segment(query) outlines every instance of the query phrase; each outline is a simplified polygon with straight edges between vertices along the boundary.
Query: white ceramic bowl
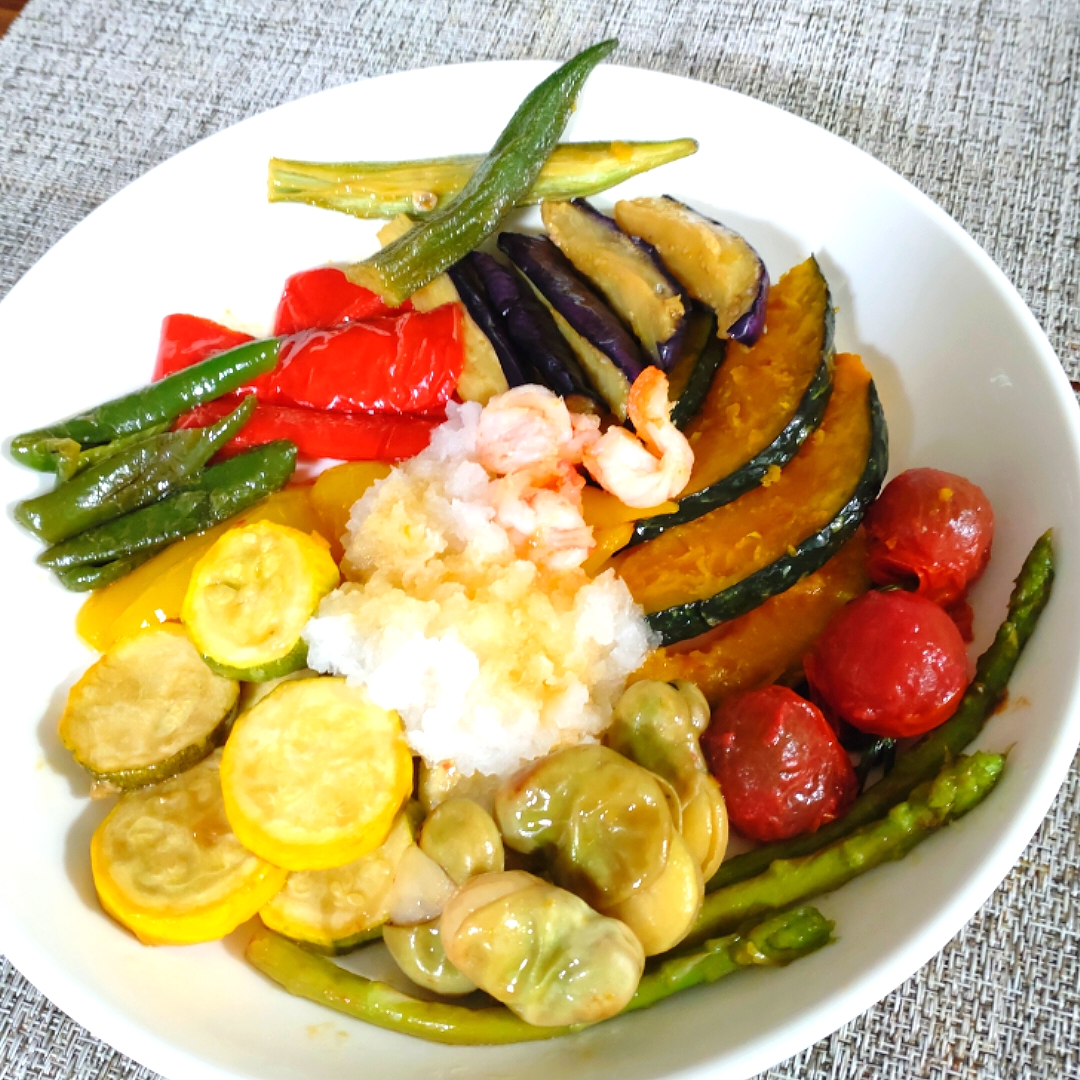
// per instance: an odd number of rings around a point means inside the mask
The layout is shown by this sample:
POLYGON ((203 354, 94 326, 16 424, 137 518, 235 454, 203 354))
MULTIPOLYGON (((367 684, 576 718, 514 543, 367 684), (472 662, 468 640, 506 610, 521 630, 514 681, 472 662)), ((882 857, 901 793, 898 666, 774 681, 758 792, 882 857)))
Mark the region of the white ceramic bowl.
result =
MULTIPOLYGON (((898 864, 879 869, 819 903, 838 925, 839 943, 787 969, 748 972, 572 1038, 500 1049, 446 1048, 370 1028, 286 995, 243 964, 241 931, 226 943, 178 949, 144 949, 100 913, 90 878, 87 842, 107 806, 86 801, 88 784, 58 743, 54 728, 67 688, 91 658, 72 633, 78 598, 63 593, 33 562, 37 546, 9 520, 0 531, 2 593, 6 614, 3 723, 0 727, 0 947, 46 994, 100 1037, 174 1080, 445 1077, 619 1080, 676 1075, 744 1077, 803 1048, 865 1009, 912 973, 955 934, 1012 866, 1049 806, 1078 744, 1080 471, 1077 408, 1054 353, 1028 310, 993 263, 951 219, 895 174, 840 139, 779 110, 723 90, 666 75, 605 66, 587 84, 568 138, 699 138, 700 154, 628 183, 618 194, 673 193, 745 232, 775 276, 814 251, 834 290, 839 348, 862 353, 877 381, 890 425, 893 471, 926 464, 965 474, 987 490, 998 518, 993 561, 973 595, 979 648, 1002 617, 1010 583, 1031 543, 1047 526, 1056 529, 1059 572, 1055 595, 1013 681, 1010 707, 992 720, 979 744, 1011 751, 1005 776, 987 803, 898 864)), ((148 379, 162 315, 179 310, 265 327, 286 274, 305 266, 357 257, 373 248, 373 225, 308 208, 265 203, 266 160, 272 155, 326 160, 400 158, 483 150, 490 145, 512 107, 552 65, 537 62, 469 65, 389 76, 319 94, 252 119, 194 146, 119 193, 57 244, 0 304, 0 350, 6 359, 0 429, 6 438, 131 388, 148 379)), ((5 460, 0 469, 6 507, 36 489, 37 477, 5 460)))

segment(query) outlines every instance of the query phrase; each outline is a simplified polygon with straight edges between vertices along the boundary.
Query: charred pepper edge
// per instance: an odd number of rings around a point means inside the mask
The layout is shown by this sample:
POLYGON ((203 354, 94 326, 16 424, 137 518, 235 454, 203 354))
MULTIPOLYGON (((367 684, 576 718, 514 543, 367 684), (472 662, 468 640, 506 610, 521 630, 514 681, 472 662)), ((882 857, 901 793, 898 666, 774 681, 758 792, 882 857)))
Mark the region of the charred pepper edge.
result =
POLYGON ((975 677, 966 691, 955 714, 909 752, 898 757, 890 772, 859 797, 845 815, 813 833, 757 848, 725 862, 705 887, 710 892, 760 874, 775 860, 792 858, 813 853, 883 815, 956 756, 978 735, 1004 693, 1019 658, 1049 600, 1055 572, 1052 533, 1049 529, 1036 542, 1023 563, 1010 598, 1007 615, 989 648, 978 658, 975 677))
MULTIPOLYGON (((581 1031, 589 1025, 546 1027, 532 1026, 501 1005, 476 1009, 440 1002, 421 1001, 382 982, 359 976, 259 925, 248 944, 244 955, 255 968, 293 994, 380 1027, 437 1042, 455 1045, 496 1045, 548 1039, 581 1031)), ((812 907, 804 906, 770 916, 747 931, 707 941, 696 952, 661 959, 642 978, 632 1000, 619 1015, 647 1008, 678 992, 703 983, 711 983, 745 966, 783 966, 831 942, 834 924, 812 907)))

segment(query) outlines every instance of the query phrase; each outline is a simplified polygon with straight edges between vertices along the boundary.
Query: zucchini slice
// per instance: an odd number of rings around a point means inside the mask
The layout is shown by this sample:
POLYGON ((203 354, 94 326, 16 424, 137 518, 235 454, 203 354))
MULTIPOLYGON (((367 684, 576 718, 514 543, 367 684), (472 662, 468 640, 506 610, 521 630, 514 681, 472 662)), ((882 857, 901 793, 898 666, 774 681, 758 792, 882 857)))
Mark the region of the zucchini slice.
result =
POLYGON ((641 522, 635 530, 634 543, 652 539, 669 528, 689 522, 742 496, 791 460, 823 418, 831 390, 834 349, 834 315, 828 286, 813 256, 784 275, 770 292, 767 313, 768 332, 751 347, 728 342, 725 360, 711 381, 704 404, 684 429, 696 457, 692 473, 676 512, 641 522))
POLYGON ((71 690, 58 727, 62 742, 94 778, 128 790, 165 780, 196 764, 225 740, 236 712, 239 684, 214 673, 207 666, 181 626, 173 623, 149 628, 119 642, 93 664, 71 690))
POLYGON ((265 681, 305 667, 307 651, 300 634, 323 597, 339 584, 339 571, 329 552, 329 545, 320 537, 266 521, 226 531, 194 566, 182 609, 182 620, 207 663, 220 673, 245 682, 265 681))
POLYGON ((217 940, 256 914, 283 886, 288 875, 245 849, 231 830, 225 816, 219 772, 220 754, 216 753, 188 771, 151 788, 125 794, 95 832, 91 844, 91 867, 98 896, 106 912, 133 932, 144 944, 188 944, 217 940))
POLYGON ((759 255, 741 235, 668 196, 619 201, 614 208, 615 220, 622 229, 652 246, 674 276, 693 297, 716 310, 722 335, 749 345, 757 340, 764 327, 764 310, 769 288, 769 276, 759 255))
POLYGON ((226 811, 231 826, 245 847, 278 866, 294 871, 339 868, 380 846, 386 840, 395 817, 412 789, 413 764, 398 715, 375 706, 362 690, 348 686, 344 678, 317 678, 284 683, 237 720, 224 752, 221 771, 226 811))
POLYGON ((398 815, 384 843, 374 850, 339 868, 290 874, 283 889, 259 911, 260 920, 269 928, 324 955, 341 955, 379 936, 379 928, 388 918, 387 901, 399 861, 413 842, 411 819, 406 811, 398 815))
POLYGON ((873 382, 857 356, 843 353, 836 358, 833 393, 821 427, 777 477, 734 502, 614 557, 612 563, 665 645, 696 636, 723 622, 746 613, 821 567, 854 532, 880 488, 887 466, 887 429, 873 382))
POLYGON ((666 268, 650 245, 627 234, 614 220, 599 212, 582 199, 570 201, 545 201, 541 206, 542 220, 552 240, 578 270, 601 291, 613 309, 633 331, 650 359, 667 371, 680 348, 690 301, 679 283, 666 268))
POLYGON ((694 304, 690 313, 680 352, 676 358, 668 375, 669 398, 674 404, 671 414, 672 421, 681 431, 699 413, 704 404, 713 380, 725 357, 727 342, 716 336, 717 323, 715 313, 704 305, 694 304))
POLYGON ((866 567, 866 541, 861 528, 823 567, 741 617, 725 622, 699 637, 654 650, 631 679, 650 679, 664 682, 687 681, 698 685, 713 709, 734 694, 768 685, 782 678, 801 674, 802 660, 839 609, 868 590, 870 583, 866 567))

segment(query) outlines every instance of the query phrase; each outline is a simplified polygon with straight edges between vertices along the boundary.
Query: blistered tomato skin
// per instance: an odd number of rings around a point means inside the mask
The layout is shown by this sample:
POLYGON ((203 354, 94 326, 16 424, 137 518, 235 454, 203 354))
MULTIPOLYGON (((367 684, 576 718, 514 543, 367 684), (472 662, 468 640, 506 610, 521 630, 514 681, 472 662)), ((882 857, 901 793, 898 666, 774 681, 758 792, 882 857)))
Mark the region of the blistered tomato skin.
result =
POLYGON ((907 586, 917 580, 919 595, 945 606, 963 597, 971 584, 982 574, 989 558, 994 528, 993 512, 984 491, 966 479, 934 468, 911 469, 892 479, 866 515, 865 526, 869 537, 868 570, 876 584, 901 584, 907 586))
POLYGON ((817 707, 786 687, 770 686, 731 697, 717 708, 701 741, 707 761, 723 792, 731 824, 745 837, 763 842, 785 839, 813 831, 842 814, 857 794, 857 782, 853 769, 831 726, 817 707))
POLYGON ((813 692, 836 717, 867 733, 896 738, 919 735, 943 723, 956 710, 968 682, 967 656, 960 630, 944 610, 920 595, 898 591, 868 593, 849 604, 836 615, 803 664, 813 692))

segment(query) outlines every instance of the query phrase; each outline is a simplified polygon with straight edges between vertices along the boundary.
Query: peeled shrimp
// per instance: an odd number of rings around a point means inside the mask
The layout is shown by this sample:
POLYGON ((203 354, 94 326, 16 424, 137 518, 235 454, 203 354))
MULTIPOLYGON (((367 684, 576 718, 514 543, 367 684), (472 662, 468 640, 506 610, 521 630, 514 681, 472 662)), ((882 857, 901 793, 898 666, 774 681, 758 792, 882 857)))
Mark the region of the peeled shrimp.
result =
POLYGON ((521 385, 491 399, 481 413, 476 444, 480 462, 491 473, 503 476, 526 468, 539 476, 547 469, 556 470, 559 462, 580 463, 584 449, 599 437, 599 421, 597 417, 570 413, 561 397, 546 388, 535 385, 521 385))
POLYGON ((581 492, 585 480, 574 466, 581 462, 584 450, 599 438, 599 418, 570 413, 561 397, 541 386, 522 385, 491 399, 480 414, 476 445, 479 461, 494 477, 488 493, 498 523, 506 529, 519 553, 537 564, 553 570, 566 571, 582 565, 594 546, 592 531, 582 516, 581 492))
POLYGON ((583 457, 585 467, 598 483, 628 506, 642 509, 655 506, 678 495, 688 483, 694 460, 693 452, 686 438, 670 420, 672 404, 668 398, 668 382, 665 374, 657 367, 646 367, 634 382, 629 392, 627 411, 636 431, 636 435, 624 428, 613 426, 584 448, 583 457))

